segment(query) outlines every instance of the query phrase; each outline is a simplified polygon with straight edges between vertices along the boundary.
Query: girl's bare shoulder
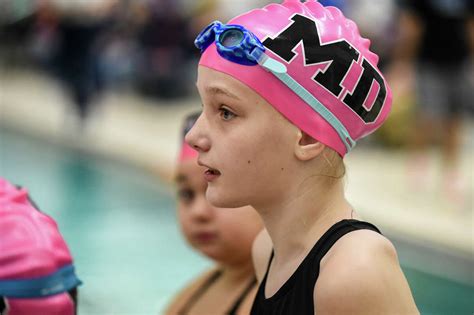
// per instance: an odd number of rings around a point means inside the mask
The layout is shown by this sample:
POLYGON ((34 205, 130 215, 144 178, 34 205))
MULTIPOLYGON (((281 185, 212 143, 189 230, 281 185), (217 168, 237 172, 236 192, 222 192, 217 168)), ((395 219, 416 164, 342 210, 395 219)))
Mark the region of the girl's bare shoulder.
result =
POLYGON ((333 313, 370 314, 418 314, 417 310, 407 282, 399 263, 395 247, 387 238, 380 234, 370 230, 359 230, 347 234, 337 241, 321 262, 319 277, 314 292, 314 300, 318 311, 322 313, 329 311, 333 313))
POLYGON ((381 234, 371 230, 362 229, 348 233, 339 239, 332 247, 322 260, 321 263, 321 272, 325 268, 333 268, 335 267, 345 269, 358 264, 369 265, 378 261, 374 259, 374 255, 379 258, 383 257, 389 261, 398 261, 396 250, 391 241, 381 234))

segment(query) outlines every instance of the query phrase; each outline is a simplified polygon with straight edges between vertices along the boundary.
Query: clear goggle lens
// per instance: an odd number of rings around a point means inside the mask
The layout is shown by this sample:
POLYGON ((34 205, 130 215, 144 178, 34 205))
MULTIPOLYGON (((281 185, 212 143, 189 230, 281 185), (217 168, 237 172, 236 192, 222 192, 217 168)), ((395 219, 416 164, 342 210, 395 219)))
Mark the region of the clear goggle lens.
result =
POLYGON ((228 48, 237 46, 242 42, 244 35, 241 30, 233 29, 229 29, 222 33, 220 40, 221 43, 224 47, 228 48))

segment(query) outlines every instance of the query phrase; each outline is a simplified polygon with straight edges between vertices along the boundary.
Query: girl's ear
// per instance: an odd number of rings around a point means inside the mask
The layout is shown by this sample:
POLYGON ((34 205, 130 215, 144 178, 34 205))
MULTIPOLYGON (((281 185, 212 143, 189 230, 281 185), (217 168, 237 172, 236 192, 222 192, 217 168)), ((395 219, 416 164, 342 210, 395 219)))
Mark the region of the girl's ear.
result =
POLYGON ((304 161, 310 160, 316 157, 325 149, 326 145, 316 140, 304 132, 300 130, 298 130, 297 140, 295 144, 295 155, 299 160, 304 161))

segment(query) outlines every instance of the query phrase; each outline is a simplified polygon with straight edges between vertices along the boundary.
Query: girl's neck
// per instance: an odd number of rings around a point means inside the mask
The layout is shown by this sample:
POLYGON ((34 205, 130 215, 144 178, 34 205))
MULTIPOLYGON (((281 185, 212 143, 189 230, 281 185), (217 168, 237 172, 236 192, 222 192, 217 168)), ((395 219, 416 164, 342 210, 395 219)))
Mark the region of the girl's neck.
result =
POLYGON ((254 269, 252 260, 248 259, 245 263, 233 264, 221 264, 219 267, 222 272, 222 278, 230 282, 239 282, 244 280, 254 275, 254 269))
POLYGON ((321 189, 314 185, 309 185, 301 186, 294 192, 286 197, 286 200, 279 200, 279 204, 269 208, 256 207, 259 211, 273 243, 273 247, 275 254, 275 264, 279 261, 287 261, 292 258, 299 257, 308 252, 327 229, 335 223, 343 219, 351 218, 352 207, 344 197, 343 184, 341 180, 330 189, 325 188, 321 189))

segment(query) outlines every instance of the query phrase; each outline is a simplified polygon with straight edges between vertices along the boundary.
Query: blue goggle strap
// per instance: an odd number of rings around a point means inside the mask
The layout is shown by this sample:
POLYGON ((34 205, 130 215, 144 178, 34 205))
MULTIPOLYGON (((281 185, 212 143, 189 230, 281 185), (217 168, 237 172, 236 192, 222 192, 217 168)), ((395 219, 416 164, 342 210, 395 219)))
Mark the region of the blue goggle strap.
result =
POLYGON ((82 283, 77 277, 74 270, 74 266, 71 264, 63 267, 53 273, 46 276, 36 278, 26 279, 0 280, 0 296, 15 298, 35 298, 44 297, 66 292, 82 284, 82 283))
POLYGON ((286 66, 280 62, 261 52, 255 50, 252 53, 260 65, 264 68, 269 71, 301 98, 315 111, 323 117, 336 131, 342 140, 348 152, 357 144, 351 137, 349 133, 345 127, 336 116, 335 116, 320 102, 308 91, 288 74, 286 66))

